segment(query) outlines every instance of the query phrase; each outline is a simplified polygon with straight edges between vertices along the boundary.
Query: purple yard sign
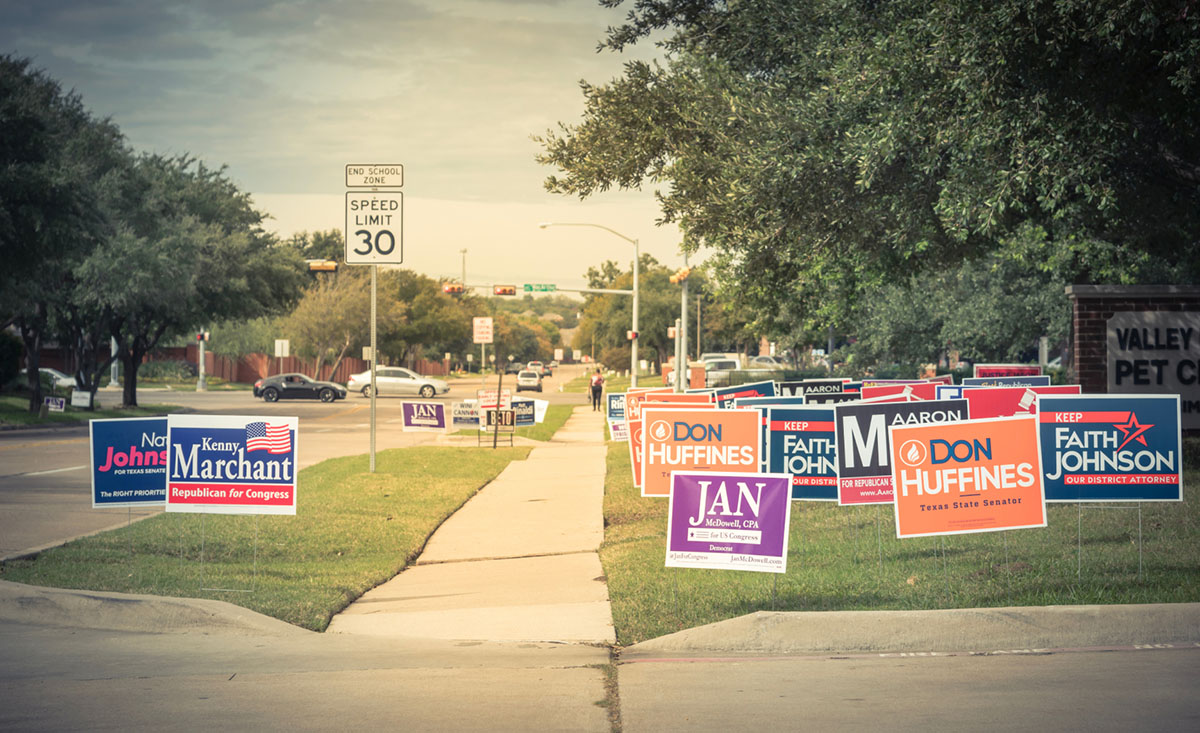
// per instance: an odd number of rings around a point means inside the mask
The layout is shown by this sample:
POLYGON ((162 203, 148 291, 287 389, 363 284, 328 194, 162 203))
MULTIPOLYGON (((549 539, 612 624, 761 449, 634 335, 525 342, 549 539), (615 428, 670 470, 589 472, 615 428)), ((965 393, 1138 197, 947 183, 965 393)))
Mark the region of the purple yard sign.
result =
POLYGON ((791 476, 786 474, 711 472, 671 472, 666 567, 679 567, 742 570, 785 573, 790 518, 791 476))
POLYGON ((402 431, 407 432, 441 432, 445 430, 447 421, 444 403, 432 402, 403 402, 402 407, 402 431))

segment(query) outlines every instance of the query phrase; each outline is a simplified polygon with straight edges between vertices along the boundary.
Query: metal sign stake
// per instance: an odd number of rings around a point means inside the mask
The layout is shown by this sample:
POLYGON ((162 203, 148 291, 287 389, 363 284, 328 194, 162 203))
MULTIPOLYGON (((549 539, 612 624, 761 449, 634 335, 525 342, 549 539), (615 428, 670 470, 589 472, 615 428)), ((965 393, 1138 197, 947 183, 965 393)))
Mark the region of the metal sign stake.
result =
POLYGON ((376 354, 377 296, 377 279, 378 265, 371 265, 370 337, 371 356, 370 365, 370 382, 371 386, 370 407, 370 447, 369 470, 372 474, 376 472, 376 418, 377 396, 376 373, 377 358, 376 354))

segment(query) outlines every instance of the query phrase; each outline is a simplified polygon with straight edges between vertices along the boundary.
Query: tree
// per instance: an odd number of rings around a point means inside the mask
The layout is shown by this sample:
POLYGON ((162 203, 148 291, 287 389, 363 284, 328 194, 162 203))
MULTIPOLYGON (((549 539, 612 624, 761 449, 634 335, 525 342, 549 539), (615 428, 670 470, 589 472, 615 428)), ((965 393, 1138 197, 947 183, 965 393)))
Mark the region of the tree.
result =
POLYGON ((260 228, 263 215, 252 208, 248 195, 240 191, 223 173, 187 156, 141 155, 111 203, 121 220, 121 228, 91 255, 97 282, 91 296, 121 315, 111 328, 125 372, 124 404, 136 405, 137 370, 144 356, 166 336, 184 333, 219 320, 251 317, 282 310, 297 300, 305 273, 296 251, 282 245, 260 228))
POLYGON ((380 289, 398 305, 400 317, 380 333, 381 351, 397 356, 410 365, 420 346, 431 348, 436 353, 461 351, 470 342, 472 322, 461 300, 443 293, 439 281, 408 270, 391 270, 386 272, 380 289))
MULTIPOLYGON (((295 308, 280 324, 284 334, 293 341, 298 354, 315 359, 314 378, 321 379, 322 365, 330 358, 335 372, 341 361, 351 349, 358 349, 369 344, 370 300, 369 274, 361 268, 349 268, 336 277, 325 275, 320 277, 315 285, 306 291, 295 308)), ((403 316, 398 304, 390 296, 379 299, 377 310, 378 329, 385 330, 393 327, 402 320, 403 316)))
POLYGON ((1200 121, 1196 101, 1196 69, 1200 67, 1200 16, 1185 2, 1001 0, 997 2, 787 2, 783 0, 638 0, 621 27, 611 29, 605 45, 618 50, 653 33, 668 32, 666 65, 627 64, 624 75, 606 86, 584 85, 584 121, 546 134, 541 160, 563 171, 546 182, 549 190, 585 197, 606 189, 669 181, 661 197, 664 219, 681 224, 685 248, 713 247, 716 271, 767 324, 785 316, 811 328, 851 324, 875 289, 930 267, 949 268, 1005 249, 1010 235, 1028 222, 1041 227, 1054 247, 1067 250, 1074 265, 1068 282, 1196 282, 1200 261, 1190 255, 1200 234, 1200 121))
MULTIPOLYGON (((0 323, 17 325, 25 347, 27 380, 31 388, 30 411, 39 409, 41 398, 38 370, 41 347, 55 325, 67 331, 66 345, 75 347, 77 354, 94 354, 96 334, 91 325, 103 325, 111 314, 83 312, 83 308, 69 301, 76 278, 75 267, 112 227, 98 204, 108 177, 127 162, 128 153, 119 130, 110 121, 94 119, 75 93, 64 93, 58 83, 20 59, 0 54, 0 119, 5 134, 0 135, 0 253, 6 266, 0 269, 0 323), (70 311, 87 318, 88 329, 71 327, 70 311)), ((82 389, 95 389, 92 371, 76 373, 82 389)))

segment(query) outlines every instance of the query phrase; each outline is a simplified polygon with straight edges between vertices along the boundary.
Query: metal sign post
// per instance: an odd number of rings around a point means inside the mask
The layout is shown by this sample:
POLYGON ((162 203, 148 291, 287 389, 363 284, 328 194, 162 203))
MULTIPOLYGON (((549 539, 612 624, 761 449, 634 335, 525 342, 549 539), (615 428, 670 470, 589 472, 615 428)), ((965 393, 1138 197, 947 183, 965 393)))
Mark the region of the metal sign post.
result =
POLYGON ((372 474, 376 471, 377 395, 376 373, 377 361, 377 286, 378 264, 403 264, 403 194, 398 191, 380 190, 398 188, 403 185, 403 166, 399 164, 348 164, 345 168, 345 186, 352 189, 371 189, 345 192, 345 244, 344 261, 348 264, 371 265, 370 342, 370 440, 369 469, 372 474))

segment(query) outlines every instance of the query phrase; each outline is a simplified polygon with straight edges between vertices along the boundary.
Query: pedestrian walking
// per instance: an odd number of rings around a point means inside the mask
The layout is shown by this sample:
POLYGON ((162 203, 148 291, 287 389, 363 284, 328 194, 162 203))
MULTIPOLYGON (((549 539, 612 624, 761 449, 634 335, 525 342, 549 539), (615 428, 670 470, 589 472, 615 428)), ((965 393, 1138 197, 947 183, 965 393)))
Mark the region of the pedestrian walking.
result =
POLYGON ((593 411, 601 411, 601 407, 604 379, 599 368, 597 368, 591 378, 590 384, 592 400, 593 411))

